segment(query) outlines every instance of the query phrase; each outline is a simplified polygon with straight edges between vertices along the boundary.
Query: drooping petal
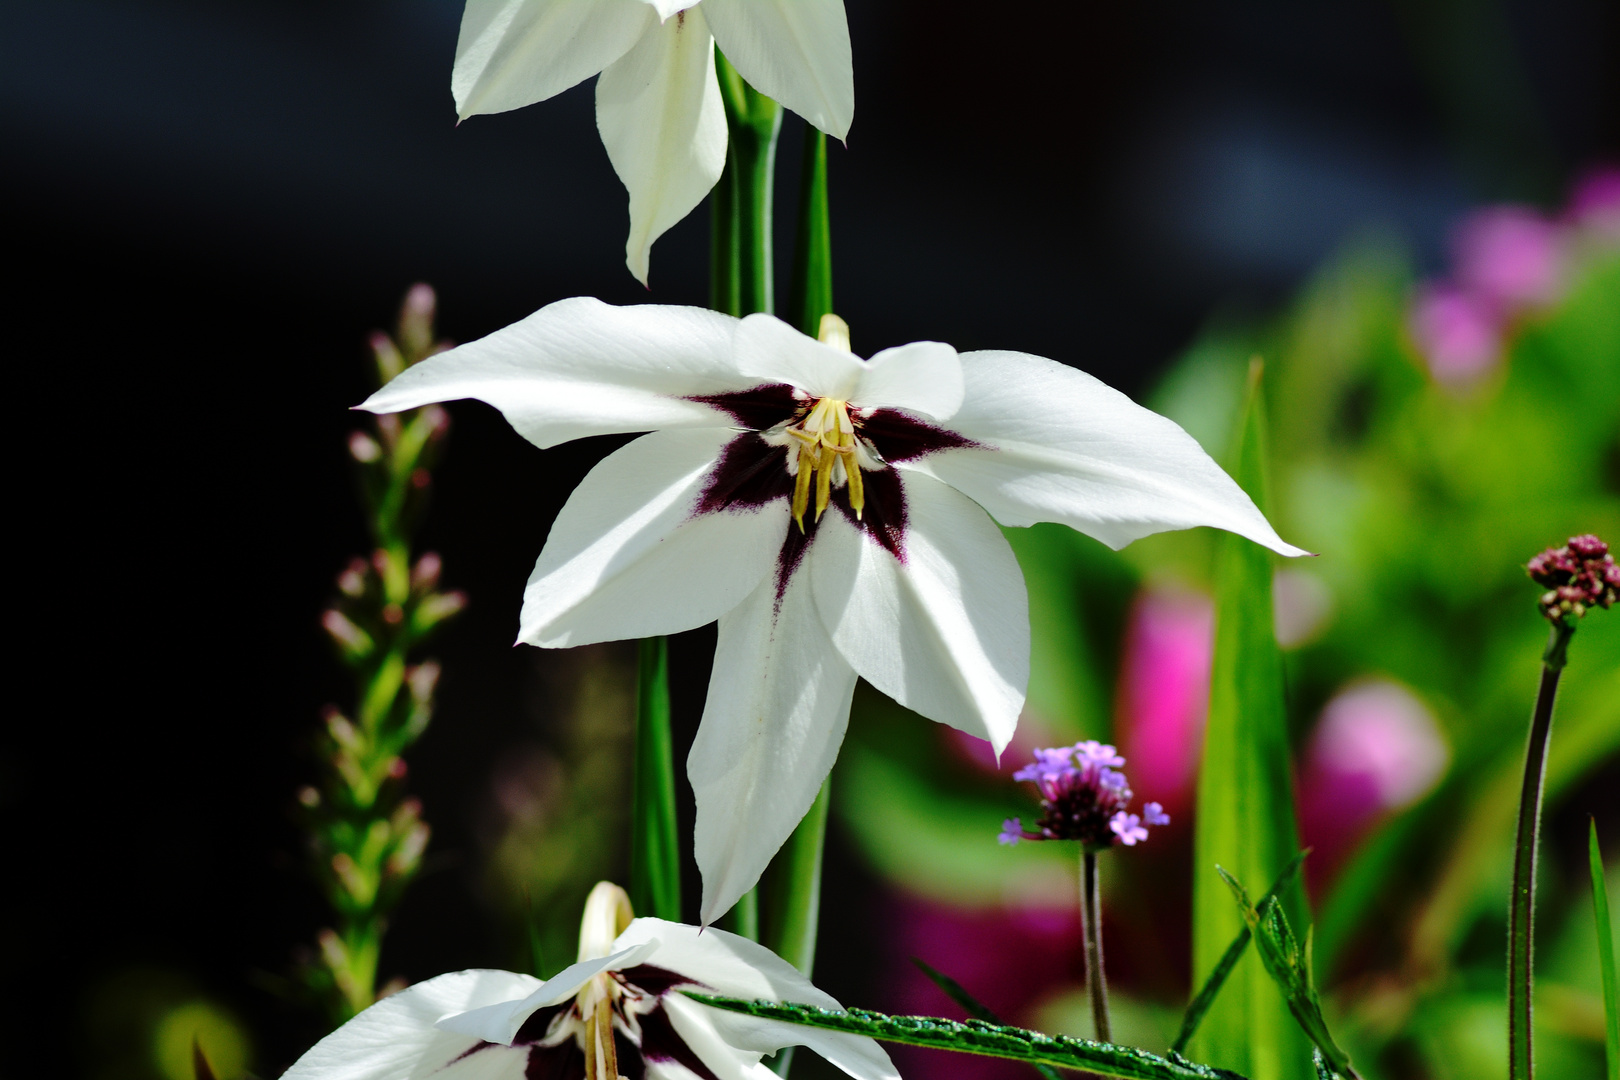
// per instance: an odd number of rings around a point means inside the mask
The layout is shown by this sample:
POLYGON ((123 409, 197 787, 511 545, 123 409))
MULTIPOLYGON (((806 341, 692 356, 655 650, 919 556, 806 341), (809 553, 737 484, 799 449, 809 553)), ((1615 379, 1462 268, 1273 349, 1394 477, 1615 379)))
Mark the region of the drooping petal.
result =
POLYGON ((703 877, 702 921, 707 925, 731 907, 752 886, 811 805, 835 759, 846 727, 856 675, 832 644, 815 611, 802 566, 778 597, 776 576, 767 577, 741 605, 721 618, 706 707, 686 765, 696 798, 695 856, 703 877))
POLYGON ((630 231, 626 249, 628 267, 637 279, 647 285, 651 243, 685 216, 709 193, 721 175, 726 155, 727 131, 715 69, 712 38, 699 5, 678 12, 647 32, 631 50, 604 70, 596 94, 598 128, 610 160, 630 195, 630 231))
POLYGON ((702 1009, 720 1039, 734 1047, 764 1054, 773 1054, 786 1046, 799 1045, 807 1047, 848 1074, 861 1080, 898 1080, 899 1074, 884 1050, 871 1038, 714 1009, 692 1002, 698 1009, 702 1009))
POLYGON ((597 73, 624 55, 658 20, 643 0, 466 0, 451 81, 459 117, 507 111, 545 100, 597 73))
MULTIPOLYGON (((708 1016, 715 1011, 677 993, 668 995, 661 999, 661 1006, 679 1039, 713 1074, 716 1080, 770 1080, 775 1074, 759 1060, 761 1054, 729 1045, 719 1034, 708 1016)), ((667 1068, 656 1071, 663 1073, 659 1080, 690 1080, 691 1072, 687 1070, 678 1071, 667 1068)), ((658 1068, 653 1061, 648 1061, 649 1073, 658 1068)))
POLYGON ((440 1029, 496 1044, 510 1045, 525 1021, 537 1010, 563 1002, 574 996, 596 974, 638 964, 657 951, 657 940, 648 940, 619 950, 608 956, 578 962, 566 968, 540 986, 533 986, 536 980, 529 979, 531 989, 526 995, 452 1013, 436 1020, 440 1029))
POLYGON ((737 374, 731 351, 733 318, 699 308, 657 305, 616 307, 582 296, 558 301, 495 333, 427 359, 407 369, 359 407, 381 414, 433 403, 474 397, 495 406, 521 435, 542 448, 590 435, 697 426, 725 426, 733 422, 728 414, 687 397, 740 390, 757 382, 737 374))
POLYGON ((721 51, 751 85, 840 140, 846 138, 854 112, 852 57, 844 0, 705 0, 703 8, 721 51))
POLYGON ((283 1074, 284 1080, 396 1080, 407 1077, 444 1076, 453 1080, 517 1080, 522 1077, 527 1054, 503 1049, 463 1057, 478 1041, 475 1036, 436 1028, 436 1023, 444 1016, 525 997, 541 984, 530 976, 495 970, 468 970, 438 976, 383 999, 317 1043, 283 1074))
POLYGON ((786 501, 700 514, 694 511, 725 445, 737 436, 732 431, 712 428, 655 432, 629 443, 596 465, 571 495, 554 523, 525 592, 519 640, 548 648, 673 633, 707 624, 737 606, 772 571, 790 517, 786 501))
POLYGON ((1042 521, 1061 522, 1117 548, 1155 532, 1206 525, 1232 531, 1287 556, 1308 553, 1281 540, 1252 501, 1177 424, 1144 408, 1089 375, 1046 359, 1022 353, 985 351, 961 356, 966 386, 964 405, 951 420, 951 428, 983 446, 944 450, 914 464, 970 496, 1004 525, 1025 526, 1042 521))
POLYGON ((647 961, 650 965, 688 977, 712 993, 739 998, 797 1002, 832 1009, 842 1008, 834 998, 822 991, 793 966, 766 947, 741 936, 712 927, 700 928, 650 917, 637 918, 613 943, 615 949, 625 949, 656 939, 660 947, 647 961))
POLYGON ((1007 542, 981 508, 953 489, 908 468, 901 471, 907 522, 901 559, 838 515, 829 514, 821 523, 806 560, 818 613, 842 656, 872 685, 919 714, 990 741, 998 755, 1012 737, 1027 688, 1030 646, 1027 596, 1022 574, 1007 542))
POLYGON ((770 314, 756 313, 746 317, 736 325, 734 346, 738 371, 761 382, 790 384, 818 398, 827 397, 850 401, 866 369, 866 364, 853 354, 818 342, 770 314))
POLYGON ((850 400, 861 407, 889 407, 905 409, 942 421, 950 419, 962 405, 964 385, 960 361, 954 347, 936 342, 917 342, 881 351, 870 359, 850 400))

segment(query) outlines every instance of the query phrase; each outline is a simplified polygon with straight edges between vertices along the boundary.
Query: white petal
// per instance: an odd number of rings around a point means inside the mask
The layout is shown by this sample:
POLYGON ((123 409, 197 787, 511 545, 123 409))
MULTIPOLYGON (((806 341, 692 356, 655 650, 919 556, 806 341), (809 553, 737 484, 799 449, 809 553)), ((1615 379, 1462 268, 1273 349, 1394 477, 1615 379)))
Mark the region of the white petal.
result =
POLYGON ((752 86, 783 104, 820 129, 842 140, 847 136, 854 112, 854 98, 851 45, 843 0, 704 0, 703 8, 721 51, 752 86))
POLYGON ((964 386, 961 362, 954 348, 938 342, 918 342, 878 352, 868 363, 850 400, 860 407, 888 406, 917 412, 941 421, 950 419, 961 406, 964 396, 964 386))
POLYGON ((647 963, 688 977, 707 988, 706 992, 739 998, 797 1002, 832 1009, 842 1008, 837 1000, 813 985, 803 974, 765 946, 714 927, 700 928, 653 918, 638 918, 613 943, 618 950, 656 939, 660 946, 647 963))
POLYGON ((778 602, 775 575, 768 576, 740 606, 720 619, 714 663, 704 713, 686 765, 696 798, 695 856, 703 877, 702 921, 707 925, 730 908, 754 883, 813 802, 836 757, 847 723, 856 675, 834 647, 815 612, 802 564, 778 602))
POLYGON ((525 592, 519 640, 550 648, 673 633, 707 624, 737 606, 772 570, 790 519, 786 499, 762 507, 694 514, 717 459, 736 432, 712 428, 655 432, 635 440, 599 462, 573 492, 554 523, 525 592))
POLYGON ((1207 525, 1237 533, 1287 556, 1308 553, 1281 540, 1250 499, 1181 428, 1088 375, 1050 360, 1014 352, 975 352, 961 356, 967 395, 950 426, 983 448, 953 449, 918 459, 913 467, 930 473, 973 498, 1004 525, 1027 526, 1044 520, 1064 523, 1117 549, 1155 532, 1207 525))
POLYGON ((530 976, 495 970, 469 970, 438 976, 381 1000, 317 1043, 283 1074, 284 1080, 411 1080, 440 1075, 455 1080, 518 1080, 523 1076, 527 1053, 493 1047, 457 1060, 479 1041, 474 1036, 437 1029, 434 1024, 444 1016, 529 995, 540 983, 530 976))
POLYGON ((614 307, 588 297, 561 300, 500 331, 430 358, 406 370, 359 407, 378 413, 394 412, 431 403, 475 397, 497 407, 520 434, 542 448, 590 435, 686 426, 728 426, 731 417, 686 396, 742 389, 757 383, 736 373, 730 343, 735 319, 699 308, 656 305, 614 307))
POLYGON ((657 20, 642 0, 467 0, 461 23, 451 84, 459 116, 507 111, 545 100, 597 73, 624 55, 657 20))
POLYGON ((598 128, 614 169, 630 194, 630 232, 627 244, 627 265, 638 280, 647 285, 650 248, 655 239, 687 215, 709 192, 722 174, 728 135, 715 71, 713 41, 699 7, 690 7, 650 29, 631 50, 604 70, 596 94, 598 128))
POLYGON ((871 1038, 721 1010, 691 1002, 694 1007, 704 1010, 717 1035, 727 1043, 740 1049, 769 1054, 791 1045, 804 1045, 848 1074, 861 1080, 898 1080, 899 1075, 885 1051, 871 1038))
MULTIPOLYGON (((759 1061, 761 1054, 732 1047, 717 1032, 710 1018, 715 1010, 703 1006, 679 994, 670 994, 661 999, 661 1003, 676 1033, 719 1080, 770 1080, 775 1074, 759 1061)), ((680 1074, 669 1068, 665 1074, 673 1080, 680 1074)), ((691 1080, 689 1074, 680 1080, 691 1080)))
POLYGON ((650 940, 620 950, 608 956, 579 962, 569 966, 519 999, 502 1001, 445 1016, 436 1022, 439 1029, 502 1045, 510 1045, 525 1021, 538 1009, 559 1004, 571 998, 594 976, 602 972, 635 966, 657 951, 658 941, 650 940))
POLYGON ((838 650, 864 679, 902 704, 924 716, 990 741, 998 754, 1011 739, 1027 688, 1030 648, 1027 596, 1022 574, 1011 549, 984 511, 964 496, 929 477, 907 470, 902 474, 907 516, 903 564, 840 515, 827 514, 807 557, 816 606, 838 650))
POLYGON ((656 11, 658 18, 661 22, 668 19, 672 15, 685 8, 696 5, 697 0, 641 0, 656 11))
POLYGON ((853 354, 821 343, 768 314, 752 314, 740 321, 735 330, 735 354, 738 371, 764 382, 786 383, 804 390, 813 396, 850 400, 866 372, 866 364, 853 354))

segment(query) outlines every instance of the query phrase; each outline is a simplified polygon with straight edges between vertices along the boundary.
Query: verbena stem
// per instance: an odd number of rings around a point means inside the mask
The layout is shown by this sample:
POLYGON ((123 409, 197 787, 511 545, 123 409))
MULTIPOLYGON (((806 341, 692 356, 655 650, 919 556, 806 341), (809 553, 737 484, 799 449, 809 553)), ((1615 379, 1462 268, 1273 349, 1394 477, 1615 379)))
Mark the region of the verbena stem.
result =
POLYGON ((1082 855, 1081 905, 1086 954, 1086 972, 1088 993, 1094 1026, 1094 1038, 1101 1042, 1112 1042, 1103 954, 1100 895, 1096 853, 1086 849, 1082 855))
POLYGON ((1544 664, 1531 724, 1518 815, 1510 903, 1508 981, 1509 1079, 1530 1080, 1533 1076, 1532 1032, 1533 996, 1533 924, 1538 841, 1546 761, 1556 691, 1574 626, 1562 620, 1555 622, 1544 657, 1544 664))

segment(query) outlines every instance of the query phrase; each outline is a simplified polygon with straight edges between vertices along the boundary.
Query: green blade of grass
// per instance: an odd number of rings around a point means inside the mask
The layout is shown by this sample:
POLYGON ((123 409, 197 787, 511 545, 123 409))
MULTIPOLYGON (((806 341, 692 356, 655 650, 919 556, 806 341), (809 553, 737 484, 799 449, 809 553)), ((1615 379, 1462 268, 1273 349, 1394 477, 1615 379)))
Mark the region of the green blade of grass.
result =
MULTIPOLYGON (((1251 939, 1251 930, 1245 924, 1222 956, 1199 991, 1187 1006, 1179 1033, 1171 1048, 1173 1052, 1180 1053, 1184 1051, 1232 970, 1244 953, 1251 939)), ((1261 899, 1258 906, 1262 908, 1292 882, 1309 851, 1308 848, 1295 856, 1261 899)))
POLYGON ((747 1001, 684 990, 687 997, 713 1007, 750 1016, 870 1037, 877 1040, 1088 1071, 1097 1075, 1138 1080, 1245 1080, 1240 1074, 1186 1060, 1178 1056, 1164 1057, 1139 1049, 1068 1036, 1049 1036, 1033 1031, 976 1020, 961 1022, 935 1017, 893 1016, 861 1009, 833 1010, 791 1002, 747 1001))
POLYGON ((1592 884, 1594 913, 1598 942, 1598 954, 1604 1005, 1607 1080, 1620 1080, 1620 999, 1620 990, 1617 985, 1614 939, 1605 879, 1595 820, 1591 820, 1589 834, 1589 866, 1592 884))
POLYGON ((834 311, 833 303, 828 190, 828 150, 826 135, 808 122, 805 126, 805 140, 795 255, 790 287, 790 319, 801 331, 813 337, 818 335, 821 316, 834 311))
MULTIPOLYGON (((1212 869, 1217 864, 1231 868, 1244 881, 1275 881, 1299 849, 1293 802, 1281 656, 1273 630, 1272 560, 1265 548, 1225 532, 1218 539, 1216 570, 1216 627, 1208 722, 1197 792, 1193 932, 1193 977, 1202 985, 1215 973, 1231 944, 1245 928, 1242 917, 1212 869)), ((1192 1043, 1193 1056, 1266 1080, 1311 1080, 1309 1050, 1285 1003, 1255 956, 1246 955, 1237 960, 1192 1043)), ((1259 361, 1251 365, 1247 399, 1229 472, 1264 512, 1266 440, 1259 361)), ((1295 878, 1275 898, 1286 916, 1298 926, 1307 922, 1304 886, 1295 878)))

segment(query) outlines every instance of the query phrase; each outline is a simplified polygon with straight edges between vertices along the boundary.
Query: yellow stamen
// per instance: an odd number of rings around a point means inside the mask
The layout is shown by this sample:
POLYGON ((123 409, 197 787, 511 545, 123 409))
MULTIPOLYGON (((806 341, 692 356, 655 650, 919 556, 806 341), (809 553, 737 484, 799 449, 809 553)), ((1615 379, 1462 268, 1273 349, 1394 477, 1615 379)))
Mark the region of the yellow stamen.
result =
POLYGON ((808 505, 810 487, 817 459, 815 442, 804 445, 799 451, 798 466, 791 509, 793 517, 802 533, 804 531, 803 518, 808 505))
POLYGON ((851 436, 851 451, 843 457, 846 474, 850 507, 858 520, 862 520, 864 505, 864 485, 861 468, 857 460, 857 455, 853 446, 853 436, 851 436))
POLYGON ((837 449, 824 440, 817 465, 816 490, 816 503, 815 520, 819 522, 829 502, 833 462, 837 459, 837 449))

